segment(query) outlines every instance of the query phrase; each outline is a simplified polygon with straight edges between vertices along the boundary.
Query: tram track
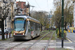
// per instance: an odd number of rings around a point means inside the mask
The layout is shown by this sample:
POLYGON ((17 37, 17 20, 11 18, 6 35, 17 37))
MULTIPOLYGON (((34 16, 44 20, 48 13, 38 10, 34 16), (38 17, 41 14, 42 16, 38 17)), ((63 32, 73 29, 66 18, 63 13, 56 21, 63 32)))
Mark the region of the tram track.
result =
MULTIPOLYGON (((43 36, 43 37, 36 41, 25 50, 28 50, 35 44, 44 38, 46 37, 44 36, 46 36, 50 33, 51 33, 53 32, 48 32, 48 33, 43 36)), ((50 38, 49 42, 51 40, 50 38)), ((48 43, 47 46, 49 43, 48 41, 48 43)), ((52 34, 52 35, 53 35, 54 34, 52 34)), ((46 48, 47 48, 47 47, 46 46, 46 48)))
POLYGON ((44 35, 42 34, 47 32, 45 32, 41 32, 40 36, 41 35, 44 35))
MULTIPOLYGON (((25 42, 21 42, 21 43, 14 46, 6 49, 6 50, 10 50, 24 43, 25 42)), ((39 35, 44 35, 42 34, 47 32, 43 32, 39 35)), ((11 43, 10 41, 9 43, 11 43)))
POLYGON ((21 43, 14 46, 6 49, 7 50, 11 50, 16 47, 24 43, 25 42, 21 42, 21 43))
POLYGON ((44 35, 48 33, 49 31, 48 32, 44 31, 46 32, 42 32, 41 31, 40 36, 38 36, 32 39, 37 40, 38 40, 44 35))
POLYGON ((50 37, 50 39, 49 39, 47 44, 44 50, 48 50, 49 43, 51 40, 54 33, 55 32, 53 32, 50 37))
MULTIPOLYGON (((44 35, 43 37, 42 37, 36 41, 27 48, 25 49, 28 50, 35 44, 44 38, 45 38, 45 36, 46 36, 51 33, 53 33, 51 32, 53 31, 49 32, 45 34, 44 35)), ((25 42, 21 42, 21 43, 14 46, 6 49, 6 50, 10 50, 15 48, 15 47, 19 46, 25 42)), ((43 34, 44 33, 41 34, 42 36, 43 34)))

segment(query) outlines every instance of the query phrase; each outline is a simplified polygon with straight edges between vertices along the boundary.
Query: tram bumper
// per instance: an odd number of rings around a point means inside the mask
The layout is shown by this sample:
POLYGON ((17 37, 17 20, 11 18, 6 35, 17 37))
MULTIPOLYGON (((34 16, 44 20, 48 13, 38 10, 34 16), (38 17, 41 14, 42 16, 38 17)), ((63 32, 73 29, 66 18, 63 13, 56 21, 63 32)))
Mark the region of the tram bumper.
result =
POLYGON ((25 35, 13 35, 13 37, 25 37, 25 35))
POLYGON ((14 39, 19 39, 17 40, 23 39, 26 37, 23 35, 13 35, 14 39))

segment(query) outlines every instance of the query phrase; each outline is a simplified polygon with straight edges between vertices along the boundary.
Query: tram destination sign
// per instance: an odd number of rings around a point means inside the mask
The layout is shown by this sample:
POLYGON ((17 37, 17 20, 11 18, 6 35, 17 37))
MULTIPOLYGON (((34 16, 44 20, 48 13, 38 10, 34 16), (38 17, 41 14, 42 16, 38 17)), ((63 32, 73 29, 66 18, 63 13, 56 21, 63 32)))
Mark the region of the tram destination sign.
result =
POLYGON ((22 18, 16 18, 16 20, 25 20, 22 18))

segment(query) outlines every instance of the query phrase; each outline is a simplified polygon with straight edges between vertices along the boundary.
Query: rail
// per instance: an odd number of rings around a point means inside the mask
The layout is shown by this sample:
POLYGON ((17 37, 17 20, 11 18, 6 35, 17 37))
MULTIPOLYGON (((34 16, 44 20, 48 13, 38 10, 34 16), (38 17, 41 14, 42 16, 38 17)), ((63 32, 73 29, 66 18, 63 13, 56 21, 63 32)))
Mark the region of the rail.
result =
MULTIPOLYGON (((25 50, 29 50, 32 46, 38 42, 50 33, 51 33, 53 32, 48 32, 48 33, 38 40, 36 41, 25 50)), ((53 34, 52 33, 52 35, 53 35, 53 34)), ((49 43, 49 42, 48 41, 48 43, 49 43)))
POLYGON ((47 50, 47 49, 49 45, 50 40, 51 42, 52 36, 54 33, 55 32, 53 32, 49 40, 48 41, 47 45, 46 46, 45 50, 47 50))

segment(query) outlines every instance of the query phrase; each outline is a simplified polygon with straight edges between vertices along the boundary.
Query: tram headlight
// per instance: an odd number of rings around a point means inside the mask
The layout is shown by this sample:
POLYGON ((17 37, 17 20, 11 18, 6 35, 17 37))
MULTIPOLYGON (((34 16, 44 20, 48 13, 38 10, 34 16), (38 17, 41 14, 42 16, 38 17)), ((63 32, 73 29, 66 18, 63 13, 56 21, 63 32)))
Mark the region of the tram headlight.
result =
POLYGON ((24 35, 24 33, 21 33, 21 35, 24 35))
POLYGON ((24 33, 23 34, 24 36, 24 33))
POLYGON ((13 34, 16 35, 16 33, 13 34))

